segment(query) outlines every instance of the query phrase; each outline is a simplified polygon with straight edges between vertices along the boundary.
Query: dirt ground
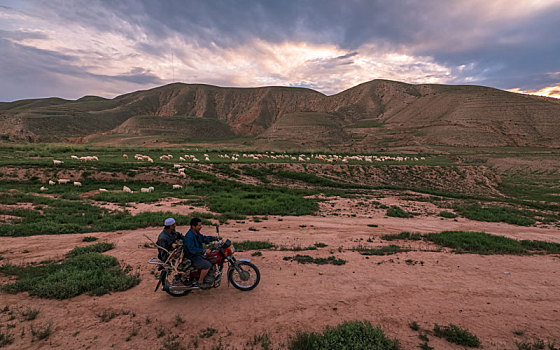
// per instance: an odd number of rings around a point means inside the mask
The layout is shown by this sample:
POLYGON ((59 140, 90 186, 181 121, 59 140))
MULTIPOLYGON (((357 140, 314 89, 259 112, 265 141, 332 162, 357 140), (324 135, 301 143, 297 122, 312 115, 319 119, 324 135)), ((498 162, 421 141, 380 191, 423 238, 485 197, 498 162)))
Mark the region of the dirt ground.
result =
MULTIPOLYGON (((0 237, 0 252, 4 263, 20 264, 61 257, 73 247, 91 244, 82 242, 84 236, 97 236, 100 242, 113 242, 117 247, 106 253, 133 267, 141 276, 141 284, 129 290, 99 297, 86 295, 60 301, 30 297, 25 293, 15 295, 0 294, 0 309, 7 305, 14 309, 37 308, 40 312, 34 321, 8 320, 6 314, 0 314, 3 332, 9 323, 15 341, 5 349, 49 349, 53 348, 88 349, 157 349, 163 347, 167 334, 175 334, 186 348, 210 349, 221 343, 224 348, 248 349, 254 336, 268 334, 275 348, 281 348, 295 331, 319 331, 347 320, 367 320, 382 327, 388 337, 399 339, 402 349, 416 349, 421 342, 416 331, 410 330, 408 323, 415 320, 422 329, 431 330, 436 322, 441 325, 452 323, 467 329, 480 338, 485 349, 517 349, 515 342, 539 339, 560 343, 560 257, 552 255, 523 256, 458 254, 432 251, 438 247, 424 242, 398 242, 402 246, 410 246, 414 251, 387 256, 363 256, 351 249, 359 245, 378 246, 389 244, 380 239, 381 235, 406 231, 427 233, 448 230, 482 231, 518 239, 533 239, 560 242, 560 230, 553 228, 522 227, 499 223, 476 222, 464 219, 444 219, 434 216, 419 216, 409 219, 385 217, 384 211, 356 213, 351 205, 342 201, 336 203, 337 217, 323 207, 323 216, 282 217, 271 216, 261 221, 233 221, 221 227, 221 235, 234 241, 265 240, 281 246, 308 246, 319 242, 329 246, 313 251, 262 251, 262 256, 251 256, 251 252, 237 252, 237 258, 250 258, 261 270, 261 283, 251 292, 238 291, 224 281, 218 289, 193 292, 185 297, 174 298, 161 291, 153 292, 156 282, 152 266, 146 262, 156 254, 155 249, 144 248, 145 234, 156 240, 160 227, 117 232, 43 236, 20 238, 0 237), (346 265, 303 265, 282 259, 299 253, 319 257, 335 256, 346 260, 346 265), (30 326, 38 327, 52 321, 52 330, 49 339, 31 342, 30 326), (120 315, 104 323, 98 315, 109 309, 118 310, 120 315), (205 328, 214 328, 218 333, 208 338, 198 337, 205 328), (157 330, 162 327, 169 331, 160 338, 157 330), (176 322, 179 315, 185 322, 176 322)), ((437 349, 463 349, 429 334, 429 345, 437 349)), ((172 210, 187 214, 190 207, 170 206, 172 210)), ((202 233, 215 234, 212 227, 204 227, 202 233)), ((179 223, 178 232, 187 231, 185 223, 179 223)), ((157 210, 168 210, 160 205, 157 210)))

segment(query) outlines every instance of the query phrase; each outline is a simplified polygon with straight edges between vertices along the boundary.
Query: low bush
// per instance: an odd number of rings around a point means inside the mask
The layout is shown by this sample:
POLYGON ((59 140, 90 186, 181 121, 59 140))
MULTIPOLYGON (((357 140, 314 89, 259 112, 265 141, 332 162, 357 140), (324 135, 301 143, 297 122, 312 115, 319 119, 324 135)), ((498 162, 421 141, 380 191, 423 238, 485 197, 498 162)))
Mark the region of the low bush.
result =
POLYGON ((501 207, 493 206, 483 207, 479 205, 461 205, 456 207, 455 206, 455 211, 462 216, 472 220, 491 222, 504 222, 516 225, 527 226, 535 225, 535 221, 534 217, 537 213, 526 210, 521 210, 508 207, 501 207))
POLYGON ((448 211, 441 211, 439 214, 439 216, 447 218, 456 218, 458 215, 448 211))
POLYGON ((380 327, 373 327, 369 321, 352 321, 350 322, 345 322, 335 327, 329 327, 321 334, 310 332, 312 333, 299 332, 292 338, 288 341, 288 349, 293 350, 392 350, 399 350, 398 341, 389 339, 380 327))
POLYGON ((402 252, 407 252, 411 250, 409 249, 399 247, 401 246, 393 245, 388 245, 390 246, 385 246, 378 248, 367 249, 361 248, 355 249, 357 250, 363 255, 374 255, 379 256, 396 254, 402 252))
POLYGON ((436 323, 433 330, 435 336, 443 338, 452 343, 465 346, 479 348, 481 344, 480 340, 474 335, 467 330, 450 323, 448 326, 440 326, 436 323))
POLYGON ((425 235, 425 239, 441 246, 452 248, 455 252, 462 253, 493 254, 525 254, 528 252, 519 241, 501 236, 491 235, 486 233, 480 232, 448 231, 444 231, 439 233, 432 233, 425 235))
POLYGON ((387 216, 393 217, 408 218, 409 218, 413 216, 412 214, 405 211, 401 208, 397 206, 391 206, 387 211, 387 216))
POLYGON ((96 295, 102 295, 114 291, 124 291, 139 283, 139 279, 135 276, 126 275, 116 258, 95 252, 90 252, 71 256, 60 263, 51 262, 36 266, 26 266, 4 265, 0 266, 0 273, 19 277, 14 283, 3 285, 2 290, 11 293, 27 292, 31 295, 53 299, 67 299, 85 293, 96 295))
POLYGON ((236 250, 242 250, 240 251, 251 250, 271 249, 275 249, 275 245, 267 241, 244 241, 240 242, 234 243, 234 246, 236 250))
POLYGON ((297 254, 296 256, 292 257, 284 257, 283 260, 288 261, 296 261, 302 264, 315 264, 322 265, 326 264, 339 265, 343 265, 347 262, 343 259, 338 259, 333 256, 326 258, 314 258, 310 256, 306 255, 301 255, 297 254))
POLYGON ((97 237, 87 236, 83 238, 82 241, 85 242, 92 242, 98 240, 98 238, 97 237))
POLYGON ((99 243, 83 247, 76 247, 67 253, 67 257, 74 257, 78 255, 85 254, 93 252, 101 253, 112 249, 116 246, 112 243, 102 242, 104 243, 99 243))
POLYGON ((421 240, 422 238, 421 234, 419 233, 402 232, 398 234, 394 234, 384 235, 382 237, 383 240, 391 241, 396 240, 421 240))

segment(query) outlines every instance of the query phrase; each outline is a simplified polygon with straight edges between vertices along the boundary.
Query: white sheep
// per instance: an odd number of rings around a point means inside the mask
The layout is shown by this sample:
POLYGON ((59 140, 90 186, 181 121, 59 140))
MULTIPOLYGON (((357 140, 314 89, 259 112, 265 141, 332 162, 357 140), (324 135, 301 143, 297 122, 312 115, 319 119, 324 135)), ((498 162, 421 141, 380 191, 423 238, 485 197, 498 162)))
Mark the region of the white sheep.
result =
POLYGON ((72 154, 70 158, 73 159, 77 159, 75 160, 79 159, 77 156, 73 155, 72 154))
POLYGON ((174 168, 181 168, 181 164, 174 164, 174 168))
POLYGON ((141 188, 141 192, 143 193, 147 193, 151 192, 149 188, 141 188))
POLYGON ((74 181, 73 184, 75 187, 81 187, 82 186, 81 182, 74 181))
POLYGON ((99 192, 108 192, 108 190, 103 188, 99 188, 99 192))
POLYGON ((122 158, 123 157, 124 158, 128 158, 128 155, 127 154, 123 154, 122 158))
POLYGON ((48 190, 48 188, 43 186, 40 188, 40 191, 44 191, 48 190))
POLYGON ((48 183, 50 185, 55 185, 55 182, 51 180, 49 180, 48 183))
POLYGON ((183 187, 180 185, 176 185, 176 184, 171 187, 175 190, 176 189, 180 189, 183 187))
POLYGON ((63 161, 57 160, 53 160, 53 164, 55 165, 59 165, 64 163, 63 161))
POLYGON ((185 158, 181 156, 182 157, 179 157, 180 162, 181 161, 185 161, 185 158))
POLYGON ((149 187, 150 192, 154 191, 154 187, 152 186, 149 187))
POLYGON ((58 183, 61 184, 65 184, 69 182, 71 180, 67 179, 58 179, 58 183))
POLYGON ((129 188, 130 187, 125 186, 123 186, 123 192, 132 193, 134 192, 129 188))

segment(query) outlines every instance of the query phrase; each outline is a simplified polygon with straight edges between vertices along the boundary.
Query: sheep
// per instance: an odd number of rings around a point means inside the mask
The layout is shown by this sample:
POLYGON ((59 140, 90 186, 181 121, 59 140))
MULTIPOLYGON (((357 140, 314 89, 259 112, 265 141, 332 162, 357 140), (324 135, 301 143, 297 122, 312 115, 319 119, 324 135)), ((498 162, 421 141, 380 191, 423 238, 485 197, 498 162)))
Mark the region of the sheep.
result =
POLYGON ((64 163, 63 161, 57 160, 53 160, 53 164, 55 165, 59 165, 64 163))
POLYGON ((55 185, 55 182, 51 180, 49 180, 48 183, 50 185, 55 185))
POLYGON ((150 192, 154 191, 154 187, 152 186, 151 185, 148 189, 150 190, 150 192))
POLYGON ((40 188, 40 191, 44 191, 48 190, 48 188, 43 186, 40 188))
POLYGON ((125 186, 123 186, 123 192, 132 193, 134 192, 129 188, 130 187, 125 186))
POLYGON ((181 161, 185 161, 185 158, 181 156, 182 157, 179 157, 180 162, 181 161))
POLYGON ((185 178, 187 177, 186 173, 182 172, 179 172, 179 175, 185 178))
POLYGON ((178 171, 179 173, 183 173, 185 170, 185 168, 179 168, 178 171))
POLYGON ((123 154, 122 158, 123 157, 124 158, 128 158, 128 155, 127 154, 123 154))
POLYGON ((143 193, 147 193, 151 192, 149 188, 141 188, 141 192, 143 193))
POLYGON ((69 182, 71 180, 67 179, 58 179, 58 183, 61 184, 65 184, 69 182))
POLYGON ((181 164, 174 164, 174 168, 181 168, 181 164))
POLYGON ((171 187, 175 190, 176 189, 180 189, 183 187, 180 185, 176 185, 176 184, 171 187))
POLYGON ((74 181, 73 184, 75 187, 81 187, 82 186, 81 182, 74 181))
POLYGON ((75 160, 79 159, 77 156, 73 155, 72 154, 70 158, 73 159, 77 159, 75 160))
POLYGON ((99 188, 99 192, 108 192, 108 190, 103 188, 99 188))

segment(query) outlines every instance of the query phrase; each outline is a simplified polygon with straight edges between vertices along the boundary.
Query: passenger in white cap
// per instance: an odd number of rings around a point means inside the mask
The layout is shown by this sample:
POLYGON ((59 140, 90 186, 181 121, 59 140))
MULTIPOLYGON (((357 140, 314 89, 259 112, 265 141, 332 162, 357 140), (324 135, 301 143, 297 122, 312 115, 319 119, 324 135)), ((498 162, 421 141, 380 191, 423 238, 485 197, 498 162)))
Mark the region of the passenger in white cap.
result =
MULTIPOLYGON (((164 222, 164 228, 158 237, 157 245, 162 247, 170 251, 173 249, 173 244, 178 240, 183 240, 183 235, 175 231, 176 227, 176 223, 174 218, 167 218, 164 222)), ((158 247, 158 257, 161 261, 165 262, 169 256, 168 252, 158 247)))

